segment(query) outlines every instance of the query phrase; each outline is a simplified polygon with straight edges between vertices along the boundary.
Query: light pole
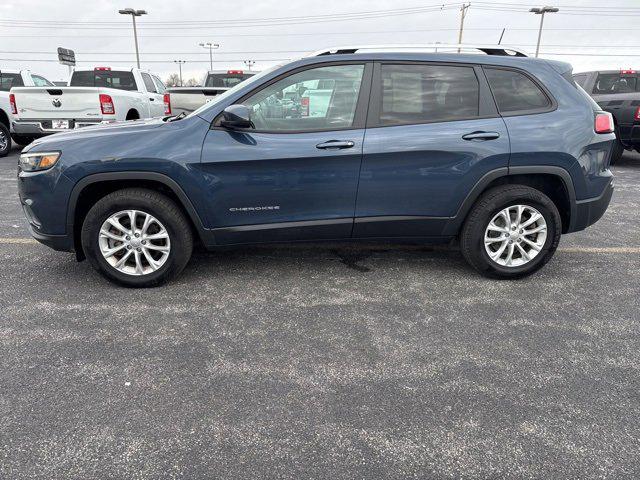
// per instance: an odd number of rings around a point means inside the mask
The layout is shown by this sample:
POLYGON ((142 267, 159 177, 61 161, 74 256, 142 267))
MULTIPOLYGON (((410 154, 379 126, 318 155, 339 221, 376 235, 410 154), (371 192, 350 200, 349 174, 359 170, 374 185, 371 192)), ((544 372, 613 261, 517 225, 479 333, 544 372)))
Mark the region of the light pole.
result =
POLYGON ((148 13, 144 10, 137 10, 130 8, 119 10, 119 13, 125 15, 131 15, 133 22, 133 26, 135 46, 137 63, 137 67, 140 68, 140 64, 138 43, 137 34, 136 21, 136 17, 139 17, 148 13))
POLYGON ((531 8, 529 12, 541 15, 538 38, 537 43, 535 57, 538 57, 541 40, 541 36, 542 32, 545 13, 554 13, 559 11, 557 7, 545 6, 540 8, 531 8))
POLYGON ((244 63, 248 68, 249 71, 251 71, 251 68, 256 62, 252 60, 245 60, 244 63))
POLYGON ((182 65, 186 63, 186 61, 182 60, 174 60, 174 63, 177 63, 179 66, 179 72, 180 84, 181 88, 183 86, 182 71, 182 65))
POLYGON ((207 43, 199 43, 200 46, 204 48, 209 50, 210 56, 210 71, 213 71, 213 65, 212 54, 213 50, 219 48, 220 46, 219 44, 215 44, 210 42, 205 42, 207 43))

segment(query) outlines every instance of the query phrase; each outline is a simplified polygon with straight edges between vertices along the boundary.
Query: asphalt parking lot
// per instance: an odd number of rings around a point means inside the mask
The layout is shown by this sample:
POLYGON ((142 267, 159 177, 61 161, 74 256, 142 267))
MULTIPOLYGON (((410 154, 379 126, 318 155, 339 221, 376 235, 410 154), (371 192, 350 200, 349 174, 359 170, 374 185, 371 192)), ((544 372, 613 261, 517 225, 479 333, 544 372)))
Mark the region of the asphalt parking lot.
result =
POLYGON ((31 241, 16 197, 16 152, 0 163, 0 479, 305 478, 639 478, 640 470, 640 155, 628 153, 614 170, 617 177, 613 203, 603 219, 591 229, 564 237, 553 261, 537 275, 517 282, 491 281, 474 274, 456 251, 409 247, 327 245, 246 248, 225 253, 197 253, 179 280, 162 289, 132 290, 115 287, 69 254, 58 253, 31 241))

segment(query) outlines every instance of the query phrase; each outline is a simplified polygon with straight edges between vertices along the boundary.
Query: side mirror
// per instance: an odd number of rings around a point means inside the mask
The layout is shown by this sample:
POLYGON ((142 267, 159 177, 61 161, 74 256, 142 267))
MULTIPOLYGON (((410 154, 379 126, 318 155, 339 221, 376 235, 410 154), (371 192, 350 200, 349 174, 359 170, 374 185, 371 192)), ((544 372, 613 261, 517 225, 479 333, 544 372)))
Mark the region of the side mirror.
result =
POLYGON ((222 114, 223 118, 221 122, 221 126, 232 129, 240 129, 253 128, 253 124, 251 120, 251 109, 245 105, 239 104, 234 104, 225 108, 222 114))

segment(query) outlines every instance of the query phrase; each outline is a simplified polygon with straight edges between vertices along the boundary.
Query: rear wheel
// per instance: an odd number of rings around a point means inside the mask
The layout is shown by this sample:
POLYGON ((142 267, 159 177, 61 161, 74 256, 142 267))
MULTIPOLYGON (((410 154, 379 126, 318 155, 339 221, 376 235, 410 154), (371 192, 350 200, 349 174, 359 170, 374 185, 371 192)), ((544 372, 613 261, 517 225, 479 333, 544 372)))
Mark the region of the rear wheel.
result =
POLYGON ((461 234, 461 247, 463 255, 468 262, 483 275, 494 278, 519 278, 532 274, 543 266, 550 260, 558 246, 562 228, 560 215, 554 203, 540 191, 523 185, 507 185, 492 189, 482 196, 473 208, 466 221, 461 234))
POLYGON ((192 253, 193 243, 191 228, 189 222, 178 206, 169 198, 155 191, 144 189, 124 189, 112 193, 99 200, 89 211, 83 224, 81 237, 83 249, 92 266, 109 279, 128 287, 151 287, 160 285, 176 277, 186 265, 192 253))
POLYGON ((12 144, 9 129, 4 123, 0 123, 0 157, 4 157, 8 155, 11 149, 12 144))

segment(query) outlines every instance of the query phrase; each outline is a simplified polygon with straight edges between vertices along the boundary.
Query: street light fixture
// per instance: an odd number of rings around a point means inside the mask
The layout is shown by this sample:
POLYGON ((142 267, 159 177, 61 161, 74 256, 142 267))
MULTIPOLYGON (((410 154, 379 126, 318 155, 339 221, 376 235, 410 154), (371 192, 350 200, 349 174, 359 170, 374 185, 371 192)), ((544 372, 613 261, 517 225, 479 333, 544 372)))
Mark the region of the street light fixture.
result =
POLYGON ((215 44, 210 42, 205 42, 207 43, 199 43, 200 46, 204 48, 209 50, 210 56, 210 71, 213 71, 213 65, 212 54, 213 50, 219 48, 220 46, 219 44, 215 44))
POLYGON ((545 6, 540 8, 532 8, 528 11, 535 14, 541 15, 538 38, 536 49, 535 57, 538 57, 540 45, 544 19, 545 13, 555 13, 559 11, 557 7, 545 6))
POLYGON ((136 22, 136 17, 148 14, 145 10, 136 10, 132 8, 120 9, 118 13, 125 15, 131 15, 133 23, 134 38, 135 44, 136 55, 137 63, 137 67, 140 68, 139 49, 138 44, 136 22))
POLYGON ((244 63, 248 68, 249 71, 251 71, 251 68, 256 62, 252 60, 245 60, 244 63))
POLYGON ((183 86, 182 69, 182 65, 186 63, 186 61, 182 60, 174 60, 174 63, 177 63, 179 66, 179 74, 180 84, 181 88, 183 86))

